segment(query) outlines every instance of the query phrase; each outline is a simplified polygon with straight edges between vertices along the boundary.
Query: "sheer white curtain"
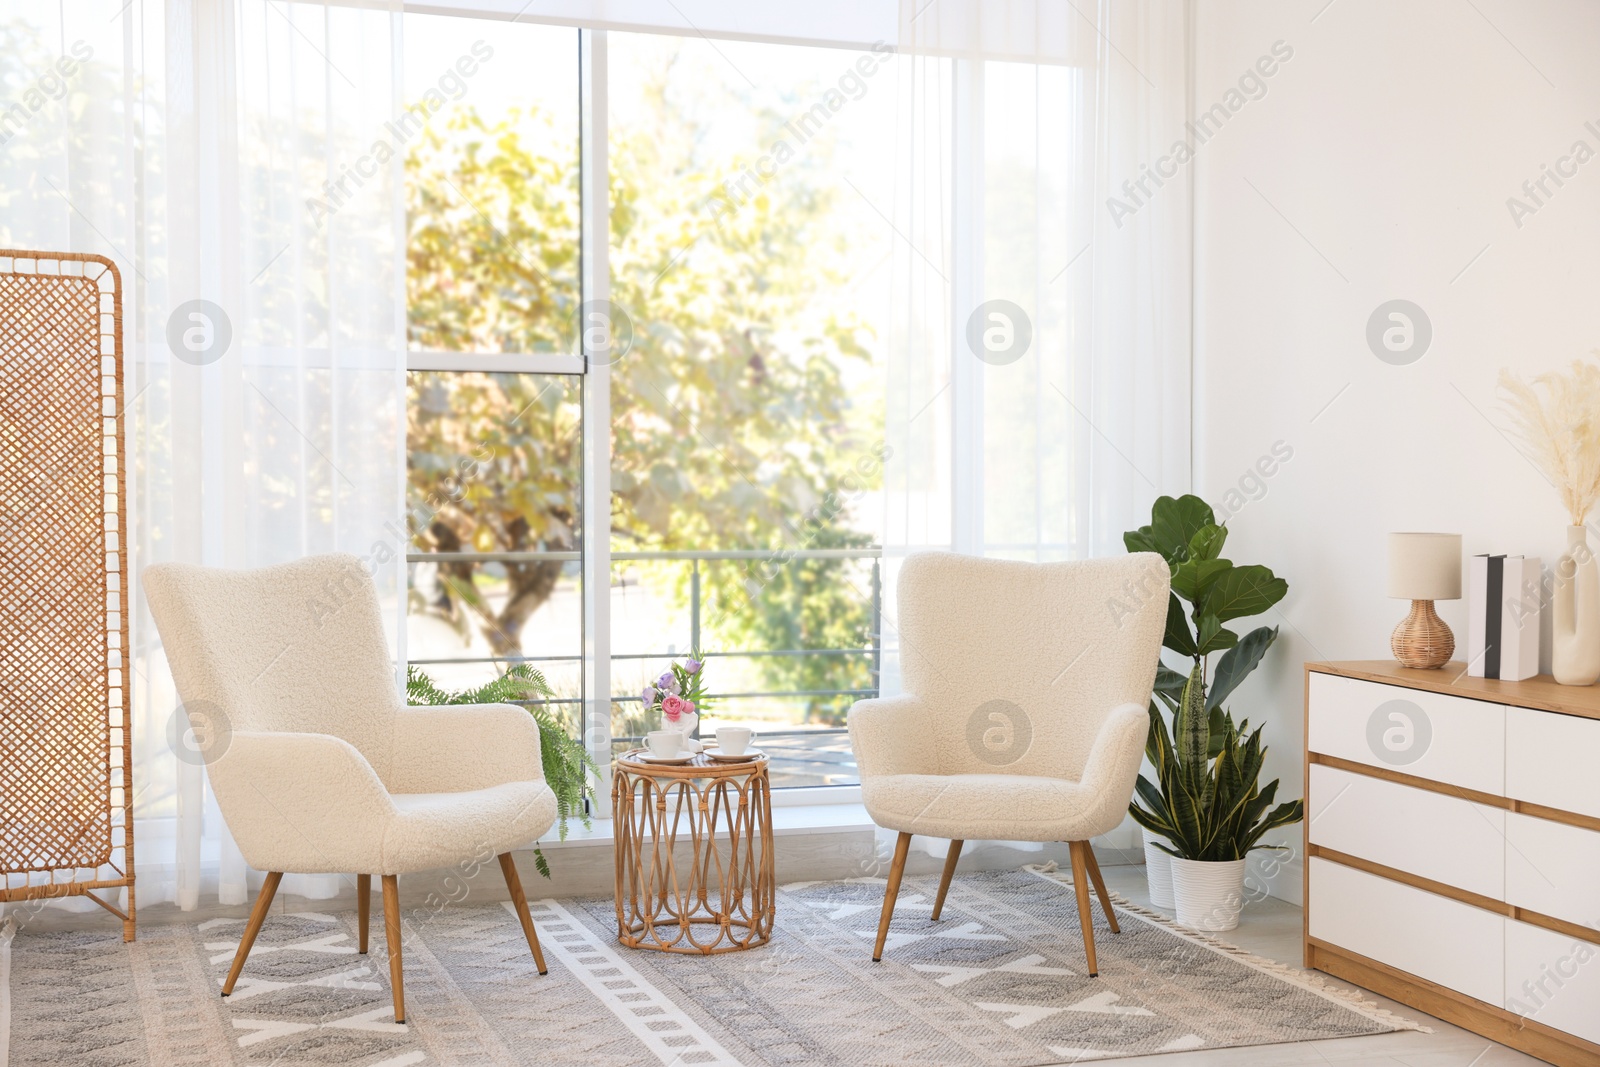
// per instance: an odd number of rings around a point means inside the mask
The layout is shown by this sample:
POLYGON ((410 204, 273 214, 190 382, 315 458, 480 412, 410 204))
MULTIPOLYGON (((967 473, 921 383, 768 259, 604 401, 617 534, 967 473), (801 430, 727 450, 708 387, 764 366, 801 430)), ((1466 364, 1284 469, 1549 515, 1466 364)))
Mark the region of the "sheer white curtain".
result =
POLYGON ((1053 560, 1121 554, 1121 532, 1141 523, 1156 495, 1186 491, 1190 472, 1190 183, 1182 166, 1158 184, 1146 174, 1183 136, 1188 114, 1188 4, 1167 0, 1078 0, 902 0, 900 14, 893 326, 889 342, 888 440, 893 452, 886 468, 886 689, 899 686, 892 611, 897 559, 923 546, 1007 558, 1053 560), (1145 182, 1132 214, 1109 205, 1124 181, 1145 182))
MULTIPOLYGON (((0 245, 101 253, 117 260, 123 276, 136 570, 167 559, 231 567, 259 566, 335 549, 366 556, 396 621, 403 606, 404 201, 401 161, 388 126, 400 113, 399 1, 352 6, 282 0, 122 0, 49 5, 8 0, 0 6, 4 79, 29 112, 0 131, 0 245)), ((206 789, 203 763, 178 707, 156 631, 140 598, 132 636, 138 902, 173 900, 190 909, 214 889, 225 904, 247 899, 247 871, 206 789)), ((332 896, 338 880, 320 876, 284 886, 307 895, 332 896)))

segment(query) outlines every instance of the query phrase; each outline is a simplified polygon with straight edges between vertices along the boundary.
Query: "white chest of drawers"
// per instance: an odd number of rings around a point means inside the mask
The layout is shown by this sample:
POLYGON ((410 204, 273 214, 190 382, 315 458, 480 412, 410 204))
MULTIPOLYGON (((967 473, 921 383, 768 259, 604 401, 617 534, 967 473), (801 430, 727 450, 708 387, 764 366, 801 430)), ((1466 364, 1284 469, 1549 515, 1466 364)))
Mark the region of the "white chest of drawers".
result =
POLYGON ((1555 1064, 1600 1067, 1600 687, 1563 687, 1544 676, 1518 683, 1469 678, 1459 662, 1434 671, 1404 669, 1389 660, 1306 664, 1305 963, 1555 1064))

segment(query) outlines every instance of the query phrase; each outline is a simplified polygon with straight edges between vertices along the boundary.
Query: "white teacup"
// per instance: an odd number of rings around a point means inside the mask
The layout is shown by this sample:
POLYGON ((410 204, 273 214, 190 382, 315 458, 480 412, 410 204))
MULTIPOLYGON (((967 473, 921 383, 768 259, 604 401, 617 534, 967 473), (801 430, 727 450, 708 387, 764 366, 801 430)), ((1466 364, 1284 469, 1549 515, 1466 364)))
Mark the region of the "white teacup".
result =
POLYGON ((729 756, 741 756, 745 754, 755 736, 752 730, 746 727, 724 726, 716 729, 716 736, 719 748, 722 753, 729 756))
POLYGON ((680 731, 672 730, 650 731, 646 737, 647 746, 651 754, 659 758, 673 757, 682 754, 682 747, 684 736, 680 731))

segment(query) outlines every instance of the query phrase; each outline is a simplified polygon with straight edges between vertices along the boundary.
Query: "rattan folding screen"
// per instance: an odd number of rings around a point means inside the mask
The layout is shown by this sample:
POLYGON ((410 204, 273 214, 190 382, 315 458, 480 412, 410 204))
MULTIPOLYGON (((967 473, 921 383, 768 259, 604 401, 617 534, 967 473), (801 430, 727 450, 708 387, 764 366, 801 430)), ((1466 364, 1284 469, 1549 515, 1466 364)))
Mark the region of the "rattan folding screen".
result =
POLYGON ((0 902, 85 895, 122 919, 125 940, 134 938, 133 820, 128 671, 128 563, 121 292, 119 271, 101 256, 0 249, 0 879, 0 902), (126 911, 101 894, 126 888, 126 911))

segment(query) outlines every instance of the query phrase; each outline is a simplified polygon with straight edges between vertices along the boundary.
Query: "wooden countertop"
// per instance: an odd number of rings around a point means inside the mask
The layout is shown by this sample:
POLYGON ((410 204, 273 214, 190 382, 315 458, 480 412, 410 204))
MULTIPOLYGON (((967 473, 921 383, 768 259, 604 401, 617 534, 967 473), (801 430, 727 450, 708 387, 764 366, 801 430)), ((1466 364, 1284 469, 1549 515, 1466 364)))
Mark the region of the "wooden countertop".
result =
POLYGON ((1519 682, 1471 677, 1466 674, 1466 663, 1455 660, 1436 670, 1404 668, 1393 660, 1306 662, 1306 671, 1377 682, 1472 699, 1600 719, 1600 686, 1569 686, 1556 683, 1550 675, 1541 675, 1519 682))

